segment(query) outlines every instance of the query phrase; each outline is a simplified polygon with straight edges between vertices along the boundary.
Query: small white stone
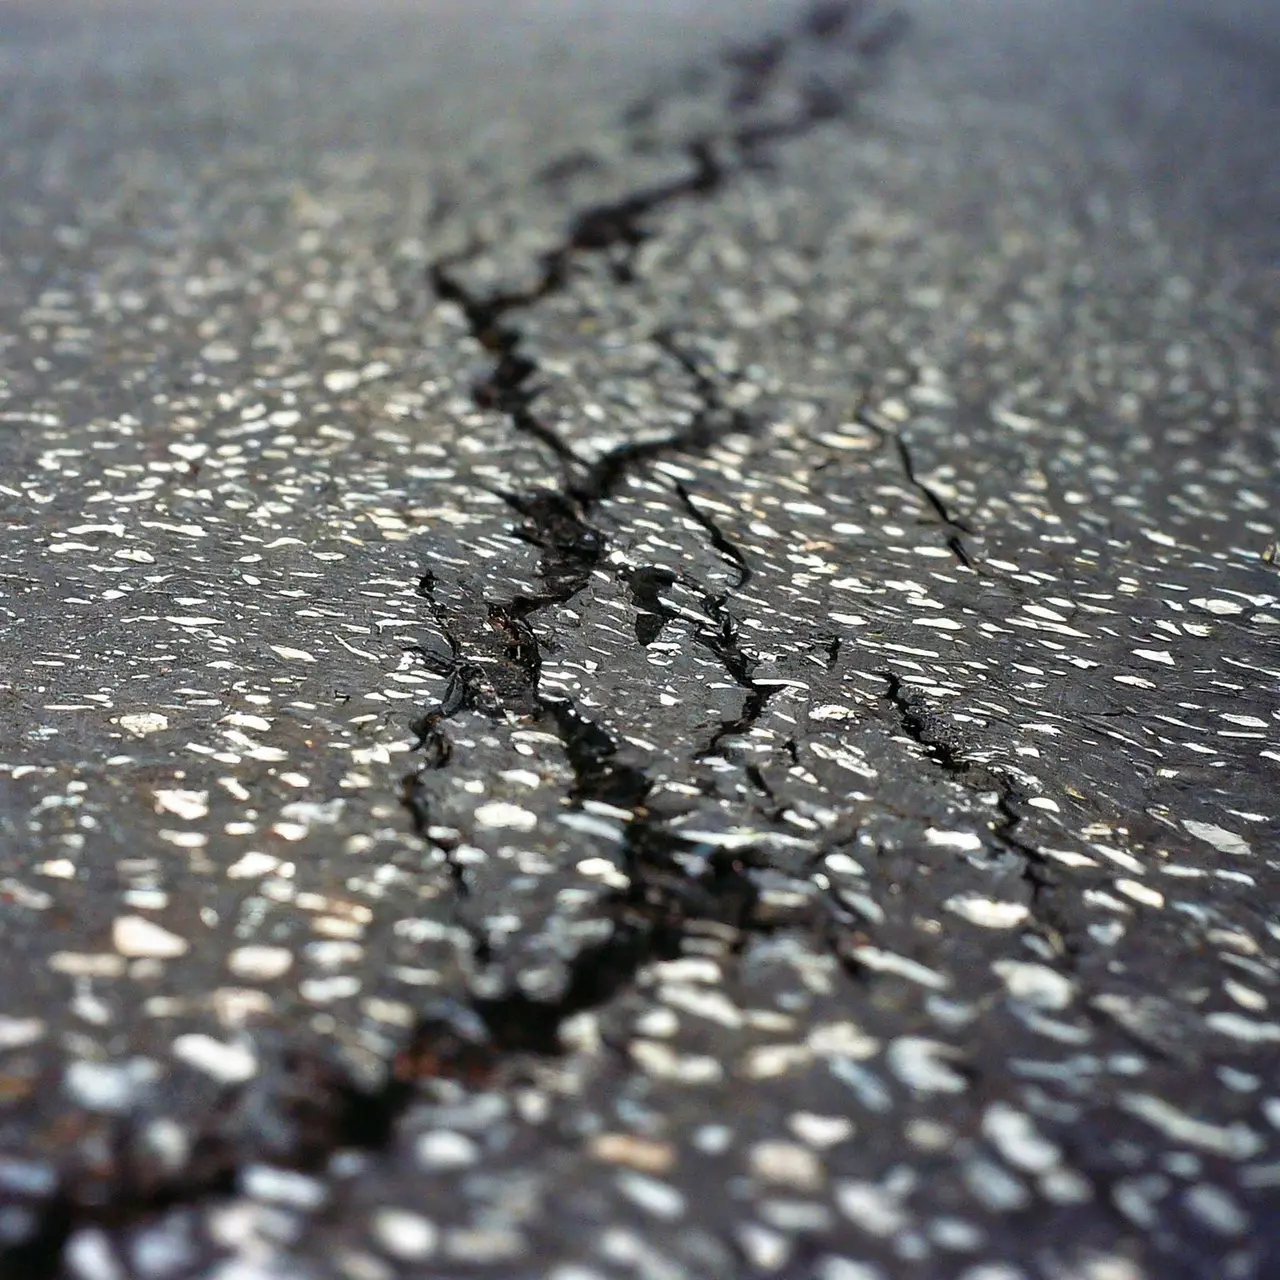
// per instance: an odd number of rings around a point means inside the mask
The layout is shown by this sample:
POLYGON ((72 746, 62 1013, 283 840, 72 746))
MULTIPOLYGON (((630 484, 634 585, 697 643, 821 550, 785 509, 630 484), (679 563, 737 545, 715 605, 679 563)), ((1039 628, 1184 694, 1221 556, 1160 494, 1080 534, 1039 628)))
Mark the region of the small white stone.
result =
POLYGON ((639 1207, 655 1217, 669 1221, 675 1220, 684 1214, 686 1203, 685 1198, 678 1190, 663 1182, 638 1173, 628 1172, 617 1175, 617 1185, 624 1195, 639 1207))
POLYGON ((653 966, 651 971, 654 978, 663 983, 684 983, 697 982, 714 984, 723 981, 723 972, 720 965, 713 960, 701 957, 689 957, 681 959, 661 962, 653 966))
POLYGON ((789 1126, 795 1135, 811 1146, 823 1149, 839 1144, 853 1136, 856 1127, 845 1116, 830 1116, 807 1112, 797 1112, 790 1117, 789 1126))
POLYGON ((420 1135, 416 1145, 416 1153, 419 1164, 435 1170, 463 1168, 474 1164, 479 1160, 480 1150, 476 1143, 466 1135, 450 1130, 433 1130, 420 1135))
POLYGON ((1158 909, 1165 907, 1165 899, 1163 894, 1147 885, 1135 880, 1127 878, 1121 878, 1115 882, 1117 890, 1132 900, 1144 905, 1158 909))
POLYGON ((730 1028, 736 1028, 742 1025, 742 1011, 720 990, 693 985, 671 984, 660 988, 658 994, 660 1001, 679 1010, 730 1028))
POLYGON ((752 1174, 762 1180, 808 1190, 816 1189, 823 1181, 823 1172, 821 1163, 811 1150, 799 1144, 779 1141, 768 1141, 756 1144, 750 1150, 748 1158, 752 1174))
POLYGON ((189 941, 140 916, 118 917, 113 926, 113 945, 119 954, 132 958, 171 958, 183 955, 189 950, 189 941))
POLYGON ((813 1051, 806 1045, 781 1044, 777 1045, 759 1045, 749 1050, 744 1056, 739 1068, 740 1074, 746 1078, 755 1080, 775 1078, 786 1074, 807 1064, 813 1060, 813 1051))
MULTIPOLYGON (((720 1155, 729 1149, 734 1139, 734 1131, 727 1125, 710 1124, 701 1126, 693 1132, 692 1140, 695 1148, 707 1155, 720 1155)), ((1280 1129, 1280 1100, 1278 1100, 1276 1109, 1277 1121, 1276 1127, 1280 1129)))
POLYGON ((527 832, 533 830, 537 824, 536 814, 517 805, 496 801, 478 806, 475 812, 475 822, 481 827, 488 829, 509 829, 527 832))
POLYGON ((403 1209, 383 1208, 375 1214, 372 1225, 373 1235, 380 1247, 397 1260, 409 1262, 425 1260, 435 1252, 438 1246, 439 1234, 436 1224, 421 1216, 403 1209))
POLYGON ((767 1225, 787 1234, 830 1234, 833 1228, 834 1216, 827 1204, 812 1200, 776 1197, 763 1200, 758 1207, 758 1213, 767 1225))
POLYGON ((1009 1164, 1028 1173, 1045 1173, 1061 1162, 1061 1151, 1055 1144, 1042 1136, 1029 1116, 1004 1103, 993 1103, 984 1113, 982 1124, 983 1134, 1009 1164))
POLYGON ((264 1165, 250 1165, 243 1170, 240 1177, 241 1190, 247 1195, 257 1200, 283 1204, 302 1209, 313 1209, 322 1204, 326 1197, 325 1187, 318 1180, 295 1171, 264 1165))
POLYGON ((1194 605, 1217 616, 1239 616, 1245 612, 1244 606, 1238 603, 1220 598, 1195 598, 1190 602, 1194 605))
POLYGON ((317 660, 309 652, 284 646, 271 645, 270 648, 282 658, 286 660, 313 663, 317 660))
POLYGON ((179 789, 164 789, 155 791, 155 808, 158 813, 168 812, 185 819, 193 821, 206 816, 209 811, 207 791, 199 791, 179 789))
POLYGON ((63 1252, 68 1271, 77 1280, 125 1280, 125 1273, 104 1232, 95 1228, 84 1228, 73 1233, 66 1242, 63 1252))
POLYGON ((228 1044, 205 1034, 193 1033, 176 1037, 172 1049, 175 1056, 222 1083, 229 1084, 241 1083, 253 1077, 259 1068, 256 1056, 248 1045, 240 1044, 228 1044))
POLYGON ((1217 1125, 1187 1114, 1161 1098, 1147 1094, 1131 1093, 1121 1095, 1118 1102, 1124 1110, 1144 1121, 1172 1140, 1186 1146, 1236 1160, 1250 1159, 1264 1149, 1262 1138, 1241 1121, 1225 1125, 1217 1125))
POLYGON ((257 878, 267 875, 281 866, 280 858, 260 852, 252 851, 246 853, 226 870, 228 879, 238 879, 257 878))
POLYGON ((132 713, 120 716, 119 720, 120 726, 130 733, 140 737, 167 729, 169 725, 168 717, 160 713, 148 712, 150 713, 132 713))
POLYGON ((361 374, 355 370, 339 370, 330 370, 325 374, 323 379, 326 389, 331 392, 337 394, 352 390, 361 383, 361 374))
POLYGON ((785 1265, 791 1254, 791 1245, 786 1236, 755 1223, 745 1223, 738 1229, 737 1236, 743 1251, 754 1269, 766 1271, 775 1271, 785 1265))
POLYGON ((64 1077, 65 1089, 83 1106, 91 1110, 107 1113, 121 1113, 128 1110, 136 1098, 140 1087, 154 1080, 159 1074, 156 1064, 148 1059, 140 1058, 125 1062, 101 1063, 81 1060, 73 1062, 67 1068, 64 1077))
POLYGON ((818 1024, 811 1029, 806 1038, 806 1046, 814 1054, 821 1057, 834 1057, 859 1061, 869 1059, 879 1052, 880 1041, 868 1035, 853 1021, 818 1024))
POLYGON ((1252 854, 1252 847, 1239 835, 1215 824, 1183 819, 1182 826, 1189 834, 1207 843, 1222 852, 1239 856, 1248 856, 1252 854))
POLYGON ((576 865, 576 869, 579 874, 602 881, 609 888, 624 889, 630 885, 629 877, 620 871, 614 862, 606 858, 594 857, 581 860, 576 865))
POLYGON ((665 1044, 656 1041, 634 1040, 630 1046, 630 1053, 636 1064, 649 1075, 660 1079, 677 1080, 689 1085, 714 1083, 722 1079, 724 1072, 722 1064, 715 1058, 708 1055, 680 1055, 665 1044))
POLYGON ((0 1015, 0 1051, 25 1047, 38 1041, 44 1036, 46 1028, 42 1020, 34 1018, 17 1018, 0 1015))
POLYGON ((918 962, 883 949, 864 944, 851 949, 854 961, 875 972, 889 973, 933 990, 946 990, 950 985, 950 980, 944 975, 918 962))
POLYGON ((469 1266, 483 1266, 516 1259, 527 1252, 527 1243, 519 1232, 503 1226, 475 1226, 449 1229, 445 1238, 445 1252, 453 1259, 469 1266))
MULTIPOLYGON (((289 802, 282 806, 281 813, 284 819, 307 828, 313 825, 335 825, 340 819, 346 802, 340 798, 335 798, 325 802, 301 801, 289 802)), ((303 778, 302 785, 307 785, 307 781, 303 778)))
POLYGON ((267 981, 280 977, 290 969, 293 963, 293 954, 285 948, 259 945, 249 945, 231 952, 227 960, 228 967, 233 974, 241 979, 267 981))
POLYGON ((219 724, 228 724, 234 727, 250 729, 261 732, 270 731, 272 722, 261 716, 246 713, 232 712, 221 718, 219 724))
POLYGON ((347 999, 359 993, 362 986, 361 980, 353 975, 336 975, 324 978, 307 978, 299 984, 299 994, 307 1001, 317 1004, 328 1004, 340 1000, 347 999))
POLYGON ((1229 1237, 1240 1237, 1247 1233, 1251 1225, 1250 1217, 1226 1191, 1208 1184, 1198 1184, 1187 1190, 1183 1198, 1188 1210, 1204 1224, 1218 1234, 1229 1237))
POLYGON ((177 1121, 167 1117, 161 1117, 149 1122, 144 1131, 144 1140, 149 1150, 158 1155, 165 1169, 172 1172, 178 1170, 188 1157, 191 1147, 190 1136, 177 1121))
POLYGON ((901 1082, 917 1092, 952 1094, 965 1092, 966 1087, 965 1079, 946 1065, 945 1059, 958 1057, 957 1051, 949 1045, 922 1037, 902 1037, 890 1044, 886 1055, 890 1068, 901 1082))
POLYGON ((872 1236, 890 1236, 907 1225, 907 1216, 898 1201, 882 1188, 870 1182, 844 1181, 836 1185, 835 1198, 840 1210, 849 1220, 872 1236))
POLYGON ((993 963, 992 969, 1004 982, 1010 996, 1039 1008, 1059 1010, 1066 1008, 1075 998, 1076 988, 1073 981, 1042 964, 1011 960, 998 960, 993 963))
POLYGON ((1212 1030, 1235 1039, 1254 1044, 1280 1044, 1280 1024, 1255 1020, 1233 1012, 1215 1012, 1206 1016, 1205 1023, 1212 1030))
POLYGON ((1031 1202, 1031 1194, 1023 1182, 994 1161, 973 1158, 967 1161, 963 1167, 962 1177, 970 1193, 991 1211, 1003 1214, 1017 1211, 1027 1207, 1031 1202))
POLYGON ((942 1248, 955 1252, 974 1252, 982 1246, 984 1235, 979 1227, 963 1219, 952 1217, 939 1217, 930 1224, 928 1233, 932 1240, 942 1248))
POLYGON ((982 840, 976 834, 930 828, 925 831, 925 842, 936 847, 950 848, 962 851, 976 851, 982 848, 982 840))
POLYGON ((1067 1205, 1088 1203, 1094 1196, 1093 1185, 1077 1171, 1063 1167, 1058 1167, 1042 1175, 1039 1180, 1039 1187, 1042 1195, 1054 1204, 1067 1205))
POLYGON ((679 1019, 673 1010, 663 1005, 642 1012, 636 1019, 633 1028, 638 1036, 653 1039, 662 1039, 672 1037, 678 1032, 680 1025, 679 1019))
POLYGON ((992 900, 976 895, 957 895, 947 900, 944 905, 947 909, 973 924, 989 929, 1008 929, 1016 927, 1026 921, 1031 914, 1025 905, 1018 903, 992 900))

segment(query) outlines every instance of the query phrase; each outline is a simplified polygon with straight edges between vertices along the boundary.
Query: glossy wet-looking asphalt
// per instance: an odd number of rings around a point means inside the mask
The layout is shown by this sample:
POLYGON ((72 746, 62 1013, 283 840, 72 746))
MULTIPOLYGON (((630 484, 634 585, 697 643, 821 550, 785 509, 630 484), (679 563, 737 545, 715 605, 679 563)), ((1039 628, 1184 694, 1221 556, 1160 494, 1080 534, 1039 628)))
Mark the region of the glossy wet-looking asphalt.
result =
POLYGON ((0 911, 8 983, 0 1017, 0 1275, 32 1278, 781 1277, 785 1280, 1152 1280, 1280 1275, 1280 807, 1280 574, 1277 551, 1275 42, 1243 14, 1159 5, 1061 11, 967 0, 963 5, 764 4, 620 13, 606 5, 182 13, 8 14, 1 23, 4 194, 0 206, 3 785, 0 911))

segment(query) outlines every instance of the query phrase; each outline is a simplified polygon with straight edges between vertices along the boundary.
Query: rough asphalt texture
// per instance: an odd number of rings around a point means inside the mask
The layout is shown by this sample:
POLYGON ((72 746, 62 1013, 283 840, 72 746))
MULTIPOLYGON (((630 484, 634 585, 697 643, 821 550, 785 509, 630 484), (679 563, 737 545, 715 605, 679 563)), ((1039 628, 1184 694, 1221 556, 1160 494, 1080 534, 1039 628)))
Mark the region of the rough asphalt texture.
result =
POLYGON ((1275 391, 1280 211, 1280 43, 1244 14, 1176 5, 918 4, 896 12, 858 4, 322 6, 303 10, 7 10, 0 20, 0 609, 0 915, 7 980, 0 1015, 0 1275, 35 1280, 779 1277, 783 1280, 1265 1280, 1280 1276, 1280 444, 1275 391))

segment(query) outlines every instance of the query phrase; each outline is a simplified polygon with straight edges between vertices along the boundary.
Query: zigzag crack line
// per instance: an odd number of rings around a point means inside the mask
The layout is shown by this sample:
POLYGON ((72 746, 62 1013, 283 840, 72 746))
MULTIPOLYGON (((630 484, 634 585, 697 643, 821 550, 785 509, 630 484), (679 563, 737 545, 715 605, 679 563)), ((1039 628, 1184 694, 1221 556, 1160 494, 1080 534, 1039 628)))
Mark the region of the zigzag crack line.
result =
POLYGON ((749 564, 744 553, 726 537, 711 517, 697 507, 690 494, 682 484, 677 483, 676 491, 687 511, 707 535, 712 546, 739 574, 727 591, 718 595, 703 593, 703 608, 716 625, 714 630, 699 626, 694 633, 695 640, 718 659, 731 677, 745 692, 741 714, 733 720, 723 722, 695 758, 704 759, 719 754, 720 746, 726 739, 748 733, 763 714, 776 689, 758 684, 753 677, 757 661, 740 646, 737 622, 727 608, 730 594, 746 585, 751 575, 749 564))
MULTIPOLYGON (((690 138, 678 147, 693 165, 687 176, 633 192, 611 202, 586 207, 570 215, 563 241, 541 256, 539 277, 529 289, 496 294, 486 299, 474 298, 448 271, 448 267, 475 255, 475 247, 430 265, 427 275, 439 296, 461 306, 475 337, 502 360, 515 360, 519 338, 500 323, 508 311, 535 304, 566 287, 571 263, 581 254, 623 249, 626 256, 615 265, 615 279, 622 284, 632 284, 634 252, 650 237, 642 221, 656 211, 687 198, 706 198, 719 190, 731 175, 716 154, 717 147, 749 151, 764 144, 800 136, 819 125, 848 115, 857 101, 863 83, 847 83, 842 90, 823 84, 806 86, 801 106, 789 115, 690 138)), ((731 113, 764 92, 787 50, 807 38, 819 43, 831 42, 851 25, 857 30, 868 6, 861 0, 816 5, 797 33, 776 37, 765 46, 729 51, 722 60, 738 67, 745 79, 731 92, 726 105, 731 113)), ((877 62, 910 28, 905 15, 893 10, 884 21, 867 29, 851 48, 865 65, 877 62)), ((522 383, 528 373, 511 370, 522 383)))
MULTIPOLYGON (((624 831, 623 858, 631 889, 605 904, 615 923, 609 938, 570 961, 566 983, 555 1000, 538 1000, 519 993, 495 999, 472 998, 467 1007, 479 1032, 462 1037, 453 1021, 430 1020, 402 1058, 401 1071, 411 1076, 491 1071, 501 1057, 516 1051, 556 1052, 560 1025, 577 1012, 601 1003, 627 984, 648 958, 677 950, 686 920, 708 914, 745 924, 754 891, 726 855, 702 850, 648 815, 644 805, 654 784, 640 768, 615 762, 617 745, 604 729, 580 715, 567 698, 546 696, 540 689, 541 649, 530 622, 535 614, 575 598, 605 560, 608 538, 589 516, 635 466, 673 448, 707 447, 726 427, 742 425, 738 416, 719 416, 719 400, 709 396, 689 427, 662 441, 617 448, 567 492, 546 490, 503 496, 523 520, 518 534, 543 551, 537 569, 545 591, 451 610, 438 597, 435 575, 424 573, 418 588, 449 648, 445 697, 415 727, 429 758, 419 771, 405 779, 403 796, 419 831, 451 857, 453 836, 432 825, 424 778, 449 763, 453 755, 444 722, 465 708, 489 715, 551 720, 576 776, 569 798, 576 807, 592 799, 632 812, 624 831), (731 888, 735 906, 730 911, 722 901, 731 888)), ((702 639, 750 691, 749 661, 737 647, 732 623, 715 597, 706 602, 721 630, 702 639)), ((488 959, 485 940, 470 929, 474 954, 482 963, 488 959)), ((454 867, 461 896, 466 894, 465 873, 454 867)), ((759 713, 749 704, 743 720, 759 713)))
POLYGON ((967 568, 973 569, 973 563, 962 542, 961 536, 972 531, 962 522, 953 517, 935 490, 918 476, 908 444, 900 432, 893 432, 892 436, 904 474, 909 483, 919 492, 940 520, 951 532, 947 539, 947 544, 959 562, 967 568))
POLYGON ((894 707, 905 732, 925 753, 929 759, 967 790, 995 792, 1000 821, 991 826, 992 836, 1003 846, 1023 860, 1022 878, 1030 887, 1032 913, 1060 942, 1068 960, 1073 960, 1079 948, 1076 930, 1069 922, 1060 919, 1054 909, 1051 894, 1060 886, 1049 861, 1041 851, 1017 836, 1016 829, 1024 819, 1017 807, 1021 797, 1014 783, 999 770, 964 759, 959 750, 934 731, 928 720, 929 710, 921 697, 912 698, 900 676, 887 670, 877 672, 887 683, 886 698, 894 707))
POLYGON ((747 585, 751 577, 751 570, 745 555, 740 548, 730 541, 711 517, 695 503, 691 494, 682 483, 677 482, 675 489, 682 503, 690 515, 704 531, 713 547, 733 568, 738 575, 729 590, 739 590, 747 585))
POLYGON ((954 516, 935 490, 919 477, 908 442, 900 430, 871 415, 864 402, 852 415, 852 421, 866 428, 883 444, 892 443, 902 473, 909 485, 917 491, 945 529, 949 531, 946 542, 948 548, 963 567, 978 573, 978 568, 964 545, 963 537, 973 532, 968 525, 954 516))
MULTIPOLYGON (((450 645, 452 657, 446 700, 419 723, 419 737, 434 753, 423 771, 443 767, 452 756, 443 722, 462 708, 551 717, 576 772, 575 796, 616 789, 616 773, 602 763, 617 751, 612 738, 565 702, 545 698, 538 689, 542 653, 528 619, 579 594, 604 558, 606 535, 589 521, 593 508, 613 494, 629 472, 670 450, 707 447, 730 430, 747 428, 743 414, 727 409, 710 377, 664 333, 652 339, 691 375, 704 404, 687 428, 659 441, 622 444, 590 465, 534 414, 536 362, 521 354, 522 334, 502 321, 511 310, 532 305, 567 286, 571 264, 579 254, 624 248, 625 256, 614 264, 614 279, 622 285, 634 280, 633 255, 648 236, 642 219, 679 199, 712 195, 727 179, 714 148, 729 143, 746 152, 768 142, 796 136, 847 112, 851 98, 820 85, 807 88, 800 110, 784 119, 743 126, 716 138, 694 137, 684 148, 694 165, 690 176, 575 213, 563 243, 542 257, 540 277, 530 289, 483 298, 473 294, 448 270, 454 259, 431 265, 428 276, 439 296, 459 306, 475 339, 497 357, 492 371, 472 390, 477 406, 505 411, 514 427, 542 441, 567 470, 564 490, 501 495, 525 520, 519 534, 544 550, 538 569, 547 589, 538 595, 485 604, 488 633, 473 624, 468 630, 505 650, 496 657, 523 674, 518 704, 481 686, 482 661, 466 660, 467 643, 449 625, 434 596, 434 580, 427 574, 420 585, 450 645), (593 755, 584 755, 584 742, 593 744, 593 755)), ((716 629, 701 629, 697 637, 747 693, 741 716, 722 725, 698 758, 715 753, 724 738, 750 729, 763 711, 771 692, 752 680, 754 661, 742 650, 723 595, 703 598, 716 629)), ((680 838, 641 816, 652 783, 634 769, 626 777, 632 815, 625 843, 634 884, 646 863, 636 850, 671 852, 680 838)), ((851 2, 816 6, 804 27, 809 38, 828 42, 863 15, 863 3, 851 2)), ((681 488, 680 498, 719 551, 735 565, 740 588, 750 575, 746 560, 681 488)), ((563 999, 542 1011, 556 1025, 586 998, 576 970, 563 999)), ((405 797, 422 831, 431 832, 419 774, 405 780, 405 797)), ((747 60, 745 75, 772 76, 780 51, 747 60)), ((492 1035, 496 1032, 495 1007, 472 1002, 492 1035)), ((659 630, 665 614, 655 611, 659 630)))

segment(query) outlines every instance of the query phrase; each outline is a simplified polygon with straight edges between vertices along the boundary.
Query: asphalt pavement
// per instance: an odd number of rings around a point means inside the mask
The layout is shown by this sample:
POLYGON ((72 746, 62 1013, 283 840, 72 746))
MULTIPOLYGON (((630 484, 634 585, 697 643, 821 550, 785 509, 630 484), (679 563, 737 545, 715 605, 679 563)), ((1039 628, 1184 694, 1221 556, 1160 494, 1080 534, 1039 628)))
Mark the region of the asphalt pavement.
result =
POLYGON ((207 4, 11 5, 0 12, 0 1061, 0 1276, 29 1280, 1275 1280, 1280 1268, 1280 28, 1263 5, 1025 0, 395 3, 207 4))

